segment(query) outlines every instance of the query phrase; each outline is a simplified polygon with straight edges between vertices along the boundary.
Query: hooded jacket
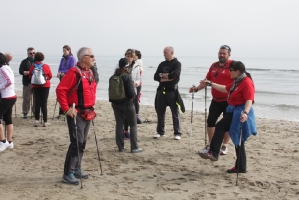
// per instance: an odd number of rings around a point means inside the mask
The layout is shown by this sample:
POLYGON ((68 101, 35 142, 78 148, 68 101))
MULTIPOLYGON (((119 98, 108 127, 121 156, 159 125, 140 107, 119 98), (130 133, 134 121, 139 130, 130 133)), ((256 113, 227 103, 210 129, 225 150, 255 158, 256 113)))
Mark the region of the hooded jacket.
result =
POLYGON ((181 65, 181 63, 176 59, 178 58, 175 58, 170 61, 167 61, 167 60, 160 63, 154 75, 154 80, 159 82, 158 90, 161 91, 165 89, 165 91, 172 90, 176 90, 178 82, 180 81, 181 65), (172 81, 166 82, 160 82, 160 78, 159 74, 161 73, 169 73, 168 78, 169 79, 173 79, 172 81))
POLYGON ((24 71, 29 71, 31 66, 31 64, 32 66, 34 62, 29 60, 27 57, 26 59, 24 59, 21 63, 19 67, 19 74, 22 75, 22 84, 25 86, 29 85, 30 83, 31 85, 31 77, 30 79, 29 75, 24 75, 24 71))

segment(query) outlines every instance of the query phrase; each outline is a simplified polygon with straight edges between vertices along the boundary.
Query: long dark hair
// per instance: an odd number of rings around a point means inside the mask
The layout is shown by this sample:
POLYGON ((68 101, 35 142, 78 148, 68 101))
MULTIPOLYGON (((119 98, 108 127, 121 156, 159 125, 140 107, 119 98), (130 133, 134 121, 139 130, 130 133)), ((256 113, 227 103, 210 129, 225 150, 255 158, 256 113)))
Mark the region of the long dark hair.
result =
POLYGON ((0 53, 0 68, 4 65, 8 65, 7 60, 4 54, 0 53))
POLYGON ((252 80, 251 74, 246 71, 245 69, 245 65, 240 61, 232 61, 229 68, 234 70, 236 70, 234 71, 239 70, 241 74, 242 73, 246 72, 244 73, 252 80))

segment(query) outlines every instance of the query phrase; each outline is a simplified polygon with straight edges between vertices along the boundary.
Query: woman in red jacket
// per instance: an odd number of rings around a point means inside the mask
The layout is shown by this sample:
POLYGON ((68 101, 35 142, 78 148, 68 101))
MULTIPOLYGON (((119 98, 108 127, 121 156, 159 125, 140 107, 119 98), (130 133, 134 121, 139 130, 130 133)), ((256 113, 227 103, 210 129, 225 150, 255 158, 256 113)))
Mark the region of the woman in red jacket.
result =
POLYGON ((35 64, 30 67, 30 71, 29 75, 30 79, 33 76, 34 70, 37 66, 38 67, 42 68, 46 81, 44 85, 38 85, 32 84, 32 86, 35 96, 35 111, 34 116, 35 114, 35 119, 34 126, 37 127, 39 126, 40 110, 41 109, 43 116, 43 122, 44 120, 43 126, 45 127, 51 125, 51 123, 47 122, 47 104, 50 87, 50 80, 52 77, 52 73, 49 65, 41 62, 45 59, 43 53, 39 52, 38 51, 35 55, 35 64))

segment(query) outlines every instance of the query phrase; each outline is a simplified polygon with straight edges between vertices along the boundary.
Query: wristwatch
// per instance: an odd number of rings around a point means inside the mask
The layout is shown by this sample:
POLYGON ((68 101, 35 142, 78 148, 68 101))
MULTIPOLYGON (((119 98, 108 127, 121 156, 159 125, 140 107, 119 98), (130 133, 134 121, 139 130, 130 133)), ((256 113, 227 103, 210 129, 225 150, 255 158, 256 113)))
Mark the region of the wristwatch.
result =
POLYGON ((241 112, 242 115, 245 114, 248 116, 248 114, 245 110, 241 112))
POLYGON ((161 74, 160 72, 159 75, 162 79, 163 75, 162 72, 161 74))

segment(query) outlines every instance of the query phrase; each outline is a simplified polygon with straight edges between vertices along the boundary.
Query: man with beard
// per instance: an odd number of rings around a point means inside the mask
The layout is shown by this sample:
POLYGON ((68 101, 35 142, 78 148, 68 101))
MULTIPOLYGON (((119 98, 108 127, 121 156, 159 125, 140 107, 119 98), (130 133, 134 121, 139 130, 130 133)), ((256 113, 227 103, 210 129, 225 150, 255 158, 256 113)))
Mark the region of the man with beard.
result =
MULTIPOLYGON (((229 60, 231 49, 228 45, 222 45, 219 50, 218 57, 219 61, 212 64, 206 76, 206 79, 215 83, 223 85, 228 85, 232 84, 233 80, 231 77, 229 69, 232 60, 229 60)), ((212 99, 209 109, 209 113, 207 121, 207 129, 209 141, 208 145, 203 149, 198 152, 204 153, 208 152, 210 147, 209 145, 213 137, 215 130, 215 125, 218 118, 223 112, 223 117, 226 113, 226 109, 228 105, 227 100, 228 93, 224 93, 220 92, 213 88, 211 89, 212 99)), ((220 155, 225 155, 228 151, 227 145, 230 138, 228 132, 226 132, 223 140, 223 144, 220 151, 220 155)), ((192 87, 189 89, 189 93, 196 92, 208 86, 204 82, 197 87, 192 87)))

